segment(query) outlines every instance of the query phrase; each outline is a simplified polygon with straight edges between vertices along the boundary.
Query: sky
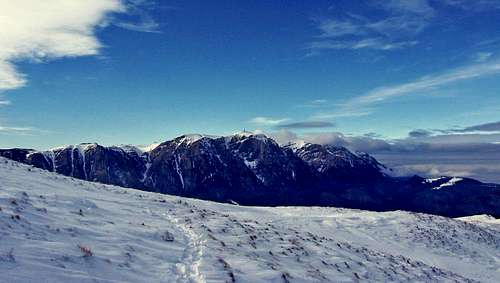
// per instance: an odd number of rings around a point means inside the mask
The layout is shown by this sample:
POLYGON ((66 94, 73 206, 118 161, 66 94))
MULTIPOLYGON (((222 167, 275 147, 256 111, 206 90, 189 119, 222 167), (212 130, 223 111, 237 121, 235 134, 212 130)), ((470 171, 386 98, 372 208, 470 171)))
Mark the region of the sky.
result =
POLYGON ((0 0, 0 147, 20 147, 40 149, 83 142, 97 142, 103 144, 145 144, 164 141, 186 133, 228 135, 244 129, 267 134, 283 143, 299 139, 322 143, 331 143, 371 153, 403 174, 419 173, 423 175, 456 174, 500 182, 500 62, 500 0, 473 0, 263 1, 76 0, 72 1, 48 0, 0 0))

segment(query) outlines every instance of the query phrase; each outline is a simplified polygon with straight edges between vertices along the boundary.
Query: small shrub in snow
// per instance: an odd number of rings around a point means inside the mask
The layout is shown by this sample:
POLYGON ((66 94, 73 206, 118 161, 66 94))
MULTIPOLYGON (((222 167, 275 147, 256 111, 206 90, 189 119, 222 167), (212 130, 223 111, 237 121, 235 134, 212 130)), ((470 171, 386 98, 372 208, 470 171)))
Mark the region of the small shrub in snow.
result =
POLYGON ((225 281, 228 282, 232 282, 232 283, 236 282, 236 279, 231 267, 223 258, 219 258, 218 261, 222 264, 224 269, 227 273, 230 279, 229 281, 225 281))
POLYGON ((15 262, 15 258, 13 252, 13 247, 8 253, 0 255, 0 262, 15 262))
POLYGON ((48 210, 44 207, 42 208, 36 208, 36 210, 43 213, 47 213, 48 210))
POLYGON ((88 257, 92 257, 93 255, 93 254, 90 248, 87 247, 82 245, 78 245, 78 247, 83 254, 83 257, 88 258, 88 257))
POLYGON ((161 237, 163 241, 170 242, 174 241, 174 239, 175 239, 173 234, 168 231, 165 231, 165 233, 163 233, 161 237))
POLYGON ((291 277, 289 273, 285 272, 283 272, 281 278, 282 276, 283 282, 288 283, 290 283, 290 277, 291 277))

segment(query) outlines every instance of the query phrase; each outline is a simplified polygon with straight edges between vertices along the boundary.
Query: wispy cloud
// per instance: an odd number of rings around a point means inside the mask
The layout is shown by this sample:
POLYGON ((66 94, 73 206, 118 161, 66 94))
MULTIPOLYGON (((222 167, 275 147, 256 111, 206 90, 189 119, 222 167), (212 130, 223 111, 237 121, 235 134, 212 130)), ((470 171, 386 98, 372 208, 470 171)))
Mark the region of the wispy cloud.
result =
POLYGON ((492 122, 479 124, 463 127, 455 127, 443 129, 415 129, 408 132, 408 137, 404 140, 414 142, 422 142, 436 144, 444 143, 448 144, 475 143, 500 143, 500 121, 496 122, 492 122))
POLYGON ((155 33, 160 33, 160 25, 151 15, 150 10, 157 9, 159 5, 156 1, 150 0, 129 0, 125 2, 127 13, 126 12, 127 19, 115 20, 113 22, 114 25, 124 29, 140 32, 155 33))
POLYGON ((363 94, 330 106, 331 110, 322 110, 312 115, 311 119, 318 119, 323 120, 344 117, 357 117, 366 116, 372 114, 376 109, 377 104, 399 97, 412 95, 416 95, 441 88, 448 85, 487 76, 496 75, 500 74, 500 60, 489 60, 484 62, 465 65, 436 74, 427 75, 413 81, 405 83, 379 87, 371 90, 363 94))
POLYGON ((147 18, 149 19, 144 19, 139 22, 120 22, 114 24, 117 26, 126 29, 139 32, 159 33, 159 24, 155 21, 153 19, 147 18))
POLYGON ((36 129, 29 127, 17 127, 1 126, 0 124, 0 134, 15 135, 30 135, 37 131, 36 129))
POLYGON ((445 130, 447 132, 457 132, 461 133, 474 132, 500 132, 500 121, 497 122, 485 123, 466 127, 457 129, 453 129, 445 130))
POLYGON ((339 37, 347 35, 362 35, 368 33, 368 31, 363 24, 358 21, 350 20, 325 19, 327 20, 321 20, 317 21, 317 27, 322 33, 318 36, 321 38, 326 38, 339 37))
POLYGON ((335 126, 335 124, 334 123, 322 121, 303 121, 299 122, 296 122, 284 124, 280 124, 274 127, 277 129, 309 129, 330 128, 335 126))
POLYGON ((338 118, 355 117, 360 117, 370 115, 373 111, 373 109, 366 107, 349 107, 345 104, 333 103, 325 99, 316 99, 297 106, 303 108, 314 109, 315 113, 309 117, 309 120, 314 121, 320 120, 318 121, 330 120, 338 118))
MULTIPOLYGON (((330 17, 313 19, 320 34, 304 47, 309 51, 308 56, 320 54, 321 50, 336 49, 348 49, 352 50, 367 49, 386 51, 406 48, 414 46, 421 42, 416 37, 439 19, 439 11, 434 7, 445 6, 458 8, 465 13, 476 13, 500 9, 500 1, 496 0, 444 0, 440 1, 420 0, 407 0, 403 1, 389 0, 374 0, 368 2, 367 10, 359 12, 335 9, 337 15, 330 17), (373 17, 373 14, 382 14, 384 17, 373 17)), ((479 54, 478 61, 485 60, 489 57, 487 53, 479 54)))
POLYGON ((412 38, 417 34, 424 30, 429 24, 435 13, 434 9, 430 6, 426 0, 411 0, 407 1, 373 1, 372 10, 383 10, 385 14, 384 18, 373 19, 372 17, 351 13, 347 11, 333 18, 319 19, 314 20, 318 29, 321 33, 315 40, 307 44, 306 49, 310 49, 310 54, 317 54, 319 50, 334 49, 350 49, 355 50, 360 49, 389 50, 400 49, 418 44, 418 40, 412 38))
POLYGON ((487 61, 493 54, 492 52, 477 52, 479 53, 475 54, 475 58, 476 62, 480 62, 479 63, 487 61))
POLYGON ((447 5, 456 7, 464 10, 481 11, 489 11, 497 9, 500 9, 500 1, 496 0, 442 0, 443 3, 447 5))
POLYGON ((248 121, 251 123, 267 126, 274 126, 284 122, 289 121, 289 118, 274 118, 266 117, 258 116, 260 117, 255 117, 248 121))
POLYGON ((328 104, 328 100, 324 99, 316 99, 311 101, 310 100, 309 105, 313 105, 317 106, 326 104, 327 102, 328 104))
POLYGON ((395 0, 379 0, 374 2, 376 3, 374 4, 382 6, 385 10, 392 11, 395 13, 409 13, 422 16, 427 17, 434 15, 434 10, 429 4, 429 0, 407 0, 403 1, 395 0))
POLYGON ((329 101, 325 99, 316 99, 314 100, 308 101, 302 104, 297 105, 297 107, 302 108, 320 108, 325 107, 329 105, 329 101))
POLYGON ((404 41, 392 42, 386 39, 380 38, 368 38, 364 39, 350 41, 340 41, 336 40, 320 41, 311 42, 307 47, 307 49, 315 51, 327 49, 350 49, 354 50, 361 49, 387 50, 400 49, 405 47, 412 46, 418 44, 418 41, 404 41))
POLYGON ((334 105, 333 110, 329 111, 321 111, 316 113, 312 115, 311 119, 327 120, 336 118, 357 117, 361 117, 369 115, 374 111, 372 108, 364 107, 351 106, 339 104, 335 106, 334 105))
POLYGON ((344 107, 349 107, 353 108, 361 106, 366 106, 384 101, 393 98, 406 95, 413 94, 432 89, 446 85, 476 78, 500 73, 500 61, 492 61, 494 62, 468 65, 441 73, 441 74, 425 76, 412 82, 397 85, 380 87, 360 96, 353 98, 346 103, 344 107))

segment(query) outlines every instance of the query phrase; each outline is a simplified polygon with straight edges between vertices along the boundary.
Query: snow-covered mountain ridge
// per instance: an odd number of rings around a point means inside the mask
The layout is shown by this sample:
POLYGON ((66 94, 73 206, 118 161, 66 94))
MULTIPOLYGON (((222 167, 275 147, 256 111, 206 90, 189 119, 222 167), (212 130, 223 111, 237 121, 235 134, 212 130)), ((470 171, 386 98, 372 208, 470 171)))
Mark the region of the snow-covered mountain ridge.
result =
POLYGON ((225 202, 235 202, 247 205, 304 205, 333 206, 375 210, 380 211, 400 209, 455 217, 480 214, 500 215, 500 186, 481 183, 471 179, 455 177, 443 177, 431 182, 417 176, 409 178, 394 178, 389 175, 390 171, 367 153, 354 153, 343 147, 304 143, 291 144, 282 146, 264 135, 246 132, 224 137, 201 135, 186 135, 149 147, 145 151, 133 146, 102 146, 95 143, 89 143, 56 148, 46 151, 37 151, 26 149, 0 149, 0 155, 33 166, 80 179, 162 193, 225 202))
POLYGON ((0 282, 359 282, 402 282, 497 282, 500 277, 500 224, 487 216, 479 216, 456 219, 401 211, 379 212, 334 208, 308 207, 250 207, 230 205, 146 192, 79 180, 0 158, 0 282))

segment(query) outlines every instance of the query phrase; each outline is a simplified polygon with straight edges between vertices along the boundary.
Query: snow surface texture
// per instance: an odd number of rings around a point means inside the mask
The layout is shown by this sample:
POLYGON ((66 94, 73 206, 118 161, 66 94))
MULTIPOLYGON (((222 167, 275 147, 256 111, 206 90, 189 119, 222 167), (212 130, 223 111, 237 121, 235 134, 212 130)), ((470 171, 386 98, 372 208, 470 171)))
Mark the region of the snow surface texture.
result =
POLYGON ((359 282, 500 282, 500 223, 487 216, 476 216, 457 219, 397 211, 384 213, 334 208, 281 207, 275 208, 237 206, 156 194, 73 179, 0 158, 0 282, 359 282))

